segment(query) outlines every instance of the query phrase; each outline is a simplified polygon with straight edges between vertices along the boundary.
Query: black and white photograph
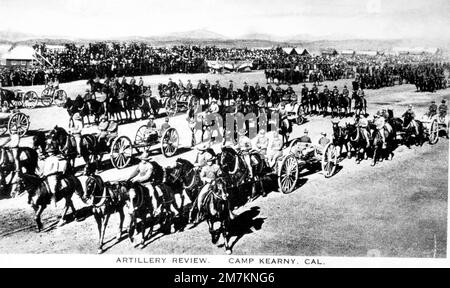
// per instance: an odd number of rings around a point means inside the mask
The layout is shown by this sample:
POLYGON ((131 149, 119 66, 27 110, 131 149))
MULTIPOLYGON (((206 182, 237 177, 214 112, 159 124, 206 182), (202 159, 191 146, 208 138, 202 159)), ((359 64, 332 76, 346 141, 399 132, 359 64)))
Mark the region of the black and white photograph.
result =
POLYGON ((109 264, 181 264, 223 266, 253 264, 277 266, 340 266, 357 258, 365 266, 375 265, 371 259, 408 262, 447 265, 449 148, 450 54, 450 1, 446 0, 281 0, 199 0, 193 1, 171 0, 0 0, 0 266, 8 266, 17 255, 39 257, 65 255, 60 266, 74 258, 87 259, 80 267, 108 259, 109 264))

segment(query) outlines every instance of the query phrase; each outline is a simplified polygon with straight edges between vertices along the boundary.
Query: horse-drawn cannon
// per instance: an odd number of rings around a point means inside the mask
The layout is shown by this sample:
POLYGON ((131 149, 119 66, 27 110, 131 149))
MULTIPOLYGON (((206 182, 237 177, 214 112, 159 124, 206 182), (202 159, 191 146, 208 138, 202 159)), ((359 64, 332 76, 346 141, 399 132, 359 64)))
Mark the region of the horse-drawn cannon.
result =
POLYGON ((423 130, 424 136, 424 138, 429 140, 429 143, 432 145, 437 144, 439 140, 440 132, 444 131, 446 134, 447 139, 449 136, 449 131, 450 125, 449 120, 445 117, 441 117, 437 115, 434 115, 436 116, 430 118, 428 117, 424 117, 421 121, 423 125, 424 131, 423 130))
POLYGON ((0 136, 3 136, 7 131, 9 134, 16 133, 22 137, 28 132, 30 124, 29 117, 26 115, 20 112, 14 112, 10 114, 4 113, 0 113, 0 136))
POLYGON ((134 143, 133 147, 139 152, 143 152, 154 146, 159 144, 161 149, 162 154, 166 157, 170 157, 174 156, 177 151, 179 147, 179 134, 175 128, 169 128, 164 131, 163 130, 160 136, 156 131, 154 132, 146 125, 142 125, 138 130, 136 134, 134 143))
POLYGON ((335 174, 338 163, 339 153, 338 155, 337 147, 332 143, 327 144, 324 148, 317 146, 313 147, 312 152, 306 153, 307 149, 303 149, 301 157, 293 152, 293 147, 298 144, 299 139, 292 141, 290 145, 288 155, 287 155, 278 160, 277 170, 280 193, 288 194, 293 192, 299 180, 300 172, 305 169, 312 171, 321 170, 323 174, 326 178, 330 178, 335 174))
POLYGON ((47 107, 54 103, 59 107, 63 107, 67 100, 67 94, 64 90, 51 87, 47 87, 42 91, 41 96, 39 99, 35 100, 35 106, 37 105, 39 101, 41 101, 43 105, 47 107))
POLYGON ((165 108, 167 115, 171 117, 175 116, 178 112, 185 111, 186 111, 191 107, 200 105, 200 100, 198 97, 188 93, 178 93, 172 96, 166 96, 161 99, 161 103, 164 108, 165 108))

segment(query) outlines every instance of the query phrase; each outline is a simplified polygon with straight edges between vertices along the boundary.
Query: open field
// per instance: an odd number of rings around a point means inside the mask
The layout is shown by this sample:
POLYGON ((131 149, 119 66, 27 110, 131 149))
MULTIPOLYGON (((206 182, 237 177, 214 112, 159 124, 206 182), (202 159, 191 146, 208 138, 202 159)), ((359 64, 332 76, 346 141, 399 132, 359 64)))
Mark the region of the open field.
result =
MULTIPOLYGON (((260 198, 239 210, 235 233, 239 238, 233 249, 234 254, 258 255, 335 256, 432 257, 446 257, 448 196, 448 139, 441 137, 439 143, 433 146, 426 143, 422 147, 398 148, 392 161, 382 163, 370 168, 370 160, 357 165, 353 159, 343 161, 339 173, 331 179, 325 179, 321 173, 305 175, 303 185, 295 192, 289 195, 273 192, 266 198, 260 198)), ((96 253, 97 229, 93 216, 79 222, 73 222, 56 229, 52 228, 63 202, 59 204, 57 209, 50 207, 43 213, 44 225, 50 230, 39 234, 35 233, 32 209, 26 203, 26 197, 0 200, 0 253, 96 253)), ((111 247, 113 241, 107 244, 107 254, 224 254, 224 250, 211 244, 206 222, 196 228, 165 236, 159 235, 147 241, 145 247, 136 249, 126 239, 111 247)), ((414 85, 404 85, 376 90, 366 90, 370 114, 382 108, 393 108, 396 115, 403 113, 409 104, 413 104, 417 115, 423 115, 432 99, 438 102, 444 98, 450 101, 450 89, 433 93, 416 93, 414 85)), ((235 87, 241 87, 243 82, 266 84, 263 71, 244 74, 212 75, 208 74, 147 76, 143 77, 146 84, 152 84, 154 95, 158 82, 167 82, 170 76, 174 81, 191 79, 194 84, 200 79, 208 79, 212 83, 219 79, 224 86, 231 78, 235 83, 235 87)), ((48 130, 57 125, 67 128, 68 116, 64 109, 53 107, 23 111, 31 116, 31 130, 48 130)), ((177 129, 181 137, 182 154, 176 156, 194 161, 195 152, 190 150, 190 132, 184 115, 180 114, 171 119, 171 125, 177 129)), ((321 131, 331 134, 331 123, 329 118, 311 117, 305 125, 294 127, 292 138, 301 136, 304 128, 308 128, 314 142, 318 138, 321 131)), ((61 85, 71 97, 82 94, 87 87, 85 80, 61 85)), ((113 168, 101 174, 106 180, 125 179, 134 167, 118 171, 113 168)), ((119 135, 127 135, 133 139, 137 130, 145 121, 124 125, 119 128, 119 135)), ((115 215, 111 219, 105 241, 114 239, 119 216, 115 215)), ((167 159, 156 153, 154 159, 164 166, 172 165, 177 157, 167 159)), ((340 80, 335 83, 327 82, 328 87, 336 85, 341 89, 345 83, 351 88, 351 80, 340 80)), ((82 208, 82 203, 74 196, 76 208, 82 208)), ((33 87, 39 94, 44 87, 33 87)), ((302 87, 298 85, 293 88, 298 92, 302 87)), ((161 124, 163 119, 157 119, 157 125, 161 124)), ((25 139, 26 145, 31 139, 25 139)))

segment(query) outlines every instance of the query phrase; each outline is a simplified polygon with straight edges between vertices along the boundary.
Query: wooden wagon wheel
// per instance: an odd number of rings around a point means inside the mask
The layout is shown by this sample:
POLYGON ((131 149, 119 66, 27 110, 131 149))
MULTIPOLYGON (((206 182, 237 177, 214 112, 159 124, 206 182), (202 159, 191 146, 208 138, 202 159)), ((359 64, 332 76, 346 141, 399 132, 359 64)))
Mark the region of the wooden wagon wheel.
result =
POLYGON ((57 91, 56 91, 54 96, 53 101, 58 107, 63 107, 67 101, 67 93, 63 90, 59 90, 57 91))
POLYGON ((173 117, 175 116, 178 111, 178 104, 177 100, 173 98, 169 98, 166 103, 165 106, 166 112, 168 116, 173 117))
POLYGON ((134 147, 139 153, 143 153, 148 147, 147 146, 152 144, 147 143, 147 132, 148 128, 145 124, 138 129, 138 130, 135 137, 135 143, 134 141, 135 146, 134 147))
POLYGON ((42 103, 45 107, 48 107, 52 105, 53 101, 53 95, 51 93, 51 89, 49 88, 45 88, 41 95, 41 99, 40 99, 42 103))
POLYGON ((131 141, 128 137, 124 136, 121 136, 114 141, 111 147, 111 151, 110 156, 111 162, 116 169, 122 169, 127 167, 131 161, 131 159, 133 155, 133 146, 131 141))
POLYGON ((299 175, 299 168, 298 159, 293 155, 289 155, 283 160, 278 172, 278 179, 280 192, 286 194, 292 193, 296 187, 299 175))
POLYGON ((168 128, 163 134, 161 140, 161 148, 162 152, 165 157, 170 157, 174 156, 178 149, 179 145, 179 135, 176 129, 172 128, 168 128))
POLYGON ((329 178, 333 176, 336 170, 338 163, 338 154, 336 146, 332 143, 329 143, 325 148, 322 157, 322 169, 323 173, 326 178, 329 178))
POLYGON ((37 107, 39 100, 38 94, 34 91, 29 91, 25 93, 23 97, 23 104, 25 108, 30 109, 37 107))
POLYGON ((432 145, 434 145, 438 143, 439 139, 439 124, 437 120, 435 119, 431 122, 429 130, 429 143, 432 145))
POLYGON ((30 124, 30 122, 28 116, 24 114, 19 112, 12 115, 8 122, 8 130, 10 134, 16 133, 21 137, 23 137, 28 131, 30 124))

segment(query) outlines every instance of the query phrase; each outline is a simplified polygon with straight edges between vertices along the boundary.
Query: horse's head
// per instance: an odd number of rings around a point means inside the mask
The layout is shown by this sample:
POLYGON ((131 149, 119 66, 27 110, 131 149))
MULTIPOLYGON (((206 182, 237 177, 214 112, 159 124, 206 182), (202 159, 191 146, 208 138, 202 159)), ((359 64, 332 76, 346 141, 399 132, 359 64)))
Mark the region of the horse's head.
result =
POLYGON ((47 146, 52 146, 53 148, 57 148, 63 146, 68 135, 66 131, 63 128, 56 126, 55 127, 53 130, 51 130, 48 136, 47 146))
POLYGON ((228 197, 227 188, 227 183, 224 178, 217 178, 215 184, 215 188, 217 192, 217 196, 219 196, 222 200, 226 201, 228 197))

